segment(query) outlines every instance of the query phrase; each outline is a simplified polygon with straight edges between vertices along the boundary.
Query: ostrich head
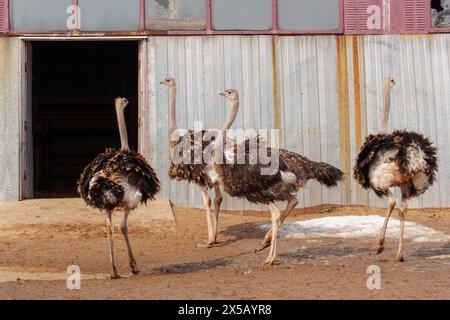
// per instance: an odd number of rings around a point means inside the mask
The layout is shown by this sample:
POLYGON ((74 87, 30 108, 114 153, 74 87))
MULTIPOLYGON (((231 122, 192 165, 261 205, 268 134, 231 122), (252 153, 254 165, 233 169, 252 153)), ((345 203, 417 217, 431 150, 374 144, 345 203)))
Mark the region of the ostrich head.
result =
POLYGON ((219 94, 223 96, 226 98, 231 101, 235 101, 239 99, 238 91, 235 89, 228 89, 223 92, 219 94))
POLYGON ((176 82, 175 84, 175 79, 171 77, 168 77, 166 78, 160 82, 160 84, 165 85, 169 87, 171 87, 175 86, 176 82))
POLYGON ((123 111, 127 106, 129 103, 130 102, 126 99, 128 98, 118 97, 115 99, 115 103, 116 109, 123 111))
POLYGON ((385 77, 385 83, 388 89, 390 89, 396 84, 395 79, 391 77, 387 77, 386 79, 385 77))

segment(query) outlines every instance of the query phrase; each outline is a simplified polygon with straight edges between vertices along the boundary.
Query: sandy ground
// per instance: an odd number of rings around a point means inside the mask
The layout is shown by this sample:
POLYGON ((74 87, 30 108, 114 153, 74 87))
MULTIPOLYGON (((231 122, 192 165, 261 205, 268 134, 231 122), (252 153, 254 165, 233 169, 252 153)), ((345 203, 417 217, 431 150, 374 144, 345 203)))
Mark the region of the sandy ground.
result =
MULTIPOLYGON (((352 239, 333 238, 299 239, 279 239, 278 248, 279 256, 274 266, 267 268, 256 267, 268 255, 267 251, 255 254, 254 250, 263 236, 260 225, 269 222, 268 218, 224 214, 220 217, 219 236, 220 245, 211 249, 197 248, 196 244, 201 242, 207 237, 204 211, 179 207, 175 208, 176 225, 168 214, 154 213, 167 207, 148 208, 130 217, 130 237, 141 272, 137 277, 129 274, 125 244, 118 230, 115 235, 116 256, 119 272, 124 278, 110 281, 108 248, 103 216, 84 207, 78 199, 55 199, 25 202, 19 205, 25 210, 17 210, 17 205, 0 204, 0 299, 434 299, 450 299, 450 243, 421 243, 405 242, 405 263, 395 263, 394 258, 398 239, 388 238, 385 253, 376 256, 376 238, 352 239), (79 265, 82 275, 81 290, 69 290, 66 286, 66 270, 69 265, 79 265), (367 289, 367 267, 377 265, 381 270, 381 290, 367 289), (439 254, 443 259, 429 259, 439 254)), ((409 210, 407 219, 450 234, 450 209, 409 210)), ((343 207, 326 212, 301 215, 289 220, 311 219, 325 216, 383 214, 385 210, 354 207, 343 207)), ((120 214, 116 214, 113 221, 120 223, 120 214)))

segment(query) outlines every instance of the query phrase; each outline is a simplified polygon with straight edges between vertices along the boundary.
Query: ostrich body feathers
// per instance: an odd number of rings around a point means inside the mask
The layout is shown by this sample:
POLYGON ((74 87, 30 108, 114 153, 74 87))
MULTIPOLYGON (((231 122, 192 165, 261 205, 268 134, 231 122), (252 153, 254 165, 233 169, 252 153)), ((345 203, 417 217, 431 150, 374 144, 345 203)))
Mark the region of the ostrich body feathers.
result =
MULTIPOLYGON (((220 131, 216 130, 204 130, 195 132, 192 128, 182 136, 177 140, 173 142, 174 152, 180 159, 188 160, 181 163, 175 163, 171 160, 168 174, 171 180, 186 181, 210 188, 211 188, 218 183, 218 177, 214 171, 213 165, 206 162, 204 157, 206 153, 213 154, 213 146, 212 144, 220 131), (201 156, 201 159, 195 159, 201 156)), ((233 142, 235 141, 227 138, 227 142, 235 143, 233 142)))
POLYGON ((138 153, 129 149, 106 149, 104 153, 99 154, 83 171, 78 181, 77 190, 87 205, 97 208, 110 210, 120 208, 134 209, 141 203, 147 203, 147 200, 153 200, 160 189, 160 183, 155 173, 144 158, 138 153))
POLYGON ((409 198, 422 194, 434 183, 438 167, 437 164, 437 150, 429 139, 418 133, 400 130, 387 134, 383 134, 369 135, 361 149, 354 167, 354 177, 363 188, 367 189, 371 188, 380 197, 388 195, 389 188, 397 186, 401 187, 403 196, 409 198))
MULTIPOLYGON (((343 178, 343 172, 329 164, 314 162, 296 153, 288 151, 283 149, 279 149, 279 164, 278 169, 271 174, 262 174, 261 170, 270 168, 270 163, 261 163, 260 158, 254 159, 253 157, 257 156, 259 152, 252 152, 250 143, 251 139, 248 139, 244 142, 246 146, 245 159, 245 164, 234 163, 232 164, 216 164, 216 170, 219 174, 222 183, 226 192, 232 196, 244 198, 253 203, 268 204, 277 201, 286 201, 292 198, 305 183, 311 179, 316 179, 321 183, 329 187, 334 186, 343 178)), ((264 147, 264 151, 269 158, 275 149, 264 147)), ((235 146, 235 155, 238 147, 235 146)))

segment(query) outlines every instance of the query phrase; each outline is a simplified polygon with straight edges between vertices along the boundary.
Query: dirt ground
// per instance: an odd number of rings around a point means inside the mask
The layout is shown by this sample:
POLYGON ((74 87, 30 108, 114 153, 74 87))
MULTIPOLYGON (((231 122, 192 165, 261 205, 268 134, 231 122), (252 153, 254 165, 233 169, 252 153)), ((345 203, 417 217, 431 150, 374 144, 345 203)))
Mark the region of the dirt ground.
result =
MULTIPOLYGON (((394 257, 398 243, 396 238, 387 238, 385 253, 376 256, 376 238, 358 239, 324 238, 302 240, 280 238, 278 244, 278 258, 274 266, 267 268, 256 267, 269 252, 265 251, 255 254, 254 250, 263 237, 259 225, 270 222, 269 218, 224 214, 220 217, 219 236, 220 246, 208 249, 195 247, 206 238, 206 220, 202 210, 175 207, 176 224, 164 217, 147 220, 132 215, 130 219, 130 237, 137 261, 142 271, 136 276, 129 274, 125 244, 118 229, 115 235, 116 260, 119 272, 124 278, 110 281, 108 246, 103 216, 85 208, 76 214, 77 208, 82 208, 81 200, 73 199, 64 206, 64 200, 46 200, 40 210, 26 209, 29 219, 5 220, 7 207, 0 208, 0 243, 0 299, 435 299, 450 299, 450 243, 421 243, 405 242, 405 263, 396 263, 394 257), (82 275, 81 290, 69 290, 66 286, 66 270, 69 265, 79 265, 82 275), (367 269, 372 264, 381 268, 381 290, 367 289, 367 269), (443 259, 429 259, 440 254, 443 259), (51 213, 55 211, 59 213, 54 219, 51 213)), ((450 209, 408 210, 407 219, 450 234, 450 209)), ((355 207, 343 207, 332 210, 293 217, 287 220, 302 220, 327 216, 384 214, 384 210, 355 207)), ((120 223, 120 217, 117 213, 113 222, 120 223)))

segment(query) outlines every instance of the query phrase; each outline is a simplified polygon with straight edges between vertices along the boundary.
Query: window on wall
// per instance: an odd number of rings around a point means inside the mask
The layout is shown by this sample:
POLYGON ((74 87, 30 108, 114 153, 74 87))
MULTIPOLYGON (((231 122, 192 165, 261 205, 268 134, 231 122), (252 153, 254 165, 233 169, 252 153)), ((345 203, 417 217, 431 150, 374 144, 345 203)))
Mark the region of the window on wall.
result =
POLYGON ((206 15, 206 1, 202 0, 146 0, 145 5, 145 14, 146 18, 145 23, 146 29, 151 30, 199 30, 197 31, 205 30, 207 26, 206 15))
POLYGON ((278 21, 280 30, 332 30, 340 28, 340 9, 339 0, 278 0, 278 21))
MULTIPOLYGON (((260 34, 273 33, 338 33, 343 33, 341 8, 345 0, 158 0, 14 0, 10 0, 9 20, 0 18, 0 32, 8 32, 8 24, 14 32, 66 32, 79 29, 83 32, 101 32, 164 31, 168 34, 190 33, 194 34, 213 33, 238 33, 243 32, 260 34), (80 11, 76 11, 75 3, 79 5, 80 11)), ((7 5, 1 6, 9 0, 0 0, 0 9, 8 13, 7 5)), ((361 0, 351 0, 355 2, 361 0)))
POLYGON ((450 29, 450 0, 432 0, 431 3, 431 13, 432 27, 436 29, 450 29))
POLYGON ((70 5, 72 5, 72 0, 12 0, 10 3, 10 22, 11 30, 28 31, 68 31, 67 24, 68 14, 66 13, 70 5))
POLYGON ((212 0, 212 29, 217 30, 222 30, 226 31, 231 30, 271 30, 273 26, 272 19, 272 0, 212 0))
POLYGON ((78 0, 81 13, 80 30, 85 31, 130 31, 139 29, 140 9, 140 0, 78 0))

